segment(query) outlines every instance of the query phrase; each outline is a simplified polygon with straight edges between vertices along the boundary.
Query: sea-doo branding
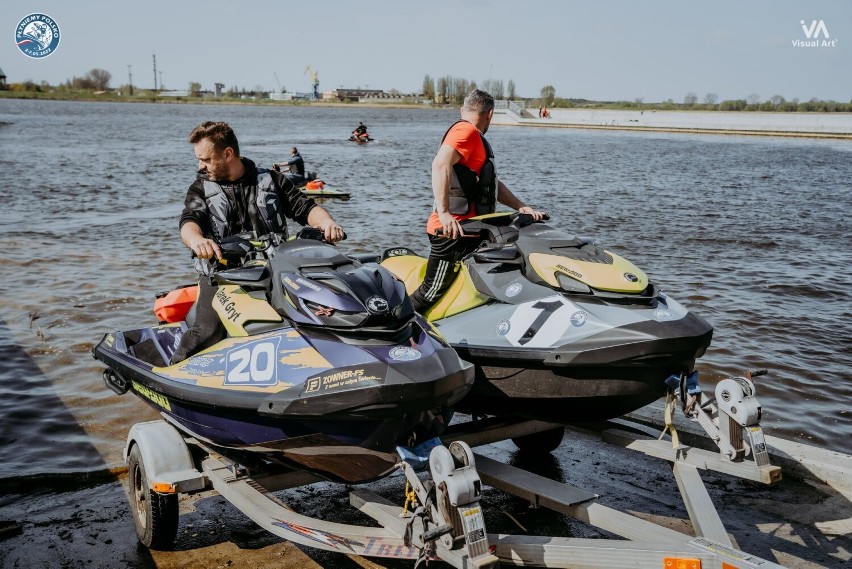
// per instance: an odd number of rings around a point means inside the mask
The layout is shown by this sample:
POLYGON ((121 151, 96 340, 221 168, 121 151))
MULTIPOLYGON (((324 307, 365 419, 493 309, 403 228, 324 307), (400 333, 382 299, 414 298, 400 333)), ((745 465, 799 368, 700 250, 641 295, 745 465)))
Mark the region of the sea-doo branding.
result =
POLYGON ((366 306, 370 313, 375 314, 379 314, 384 313, 388 311, 389 307, 387 300, 382 297, 378 296, 372 296, 366 301, 366 306))
POLYGON ((28 57, 39 59, 49 56, 57 49, 60 41, 60 32, 59 27, 55 20, 45 14, 35 13, 27 16, 21 20, 16 28, 16 43, 21 52, 28 57))
POLYGON ((396 361, 411 361, 419 359, 422 355, 420 351, 414 348, 407 346, 399 346, 392 348, 389 352, 389 357, 396 361))
POLYGON ((504 336, 509 333, 510 329, 511 329, 511 325, 509 321, 504 319, 500 321, 497 325, 496 329, 496 333, 500 336, 504 336))
POLYGON ((571 324, 575 327, 582 327, 586 323, 587 319, 586 313, 581 310, 575 312, 571 315, 570 320, 571 324))
POLYGON ((225 356, 226 366, 224 385, 229 386, 272 386, 278 383, 277 373, 278 369, 277 353, 280 339, 273 337, 240 345, 228 351, 225 356))
POLYGON ((389 249, 385 251, 384 256, 387 257, 403 256, 408 255, 413 255, 413 253, 410 249, 406 248, 392 248, 394 249, 389 249))
POLYGON ((634 283, 638 282, 640 280, 638 276, 636 274, 629 272, 625 272, 623 275, 624 279, 629 282, 634 283))
POLYGON ((562 272, 582 281, 583 275, 576 271, 564 266, 558 263, 555 268, 562 272))
POLYGON ((522 284, 518 283, 511 283, 506 289, 505 293, 507 297, 511 298, 517 296, 521 292, 523 288, 522 284))
POLYGON ((294 281, 288 276, 283 276, 282 279, 282 283, 288 286, 291 290, 296 291, 300 290, 301 287, 294 281))
POLYGON ((323 289, 318 285, 304 278, 299 277, 296 282, 300 285, 310 289, 311 290, 317 292, 321 292, 323 289))

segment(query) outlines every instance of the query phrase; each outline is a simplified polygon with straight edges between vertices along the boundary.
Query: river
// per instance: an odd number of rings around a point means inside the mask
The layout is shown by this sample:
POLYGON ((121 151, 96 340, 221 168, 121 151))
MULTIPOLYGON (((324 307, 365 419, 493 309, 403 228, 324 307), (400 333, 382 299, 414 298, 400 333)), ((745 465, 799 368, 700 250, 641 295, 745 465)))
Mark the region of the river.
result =
MULTIPOLYGON (((101 364, 91 358, 91 347, 107 332, 152 323, 153 294, 194 280, 189 255, 178 238, 177 219, 197 164, 186 134, 202 120, 228 120, 239 136, 242 154, 265 166, 285 158, 293 144, 330 188, 352 192, 351 201, 324 203, 350 236, 340 247, 345 252, 366 252, 403 243, 426 254, 425 219, 431 206, 430 163, 443 132, 459 114, 452 110, 248 105, 147 104, 4 100, 0 102, 0 183, 4 186, 0 225, 3 290, 0 305, 0 478, 95 471, 118 465, 126 432, 134 422, 157 418, 138 398, 116 396, 103 385, 101 364), (345 140, 360 119, 377 141, 361 146, 345 140)), ((502 179, 524 200, 550 213, 555 224, 587 237, 635 262, 669 294, 715 325, 713 344, 697 366, 706 389, 724 377, 763 367, 769 374, 756 380, 766 433, 851 454, 852 295, 850 234, 852 141, 496 127, 488 134, 502 179)))

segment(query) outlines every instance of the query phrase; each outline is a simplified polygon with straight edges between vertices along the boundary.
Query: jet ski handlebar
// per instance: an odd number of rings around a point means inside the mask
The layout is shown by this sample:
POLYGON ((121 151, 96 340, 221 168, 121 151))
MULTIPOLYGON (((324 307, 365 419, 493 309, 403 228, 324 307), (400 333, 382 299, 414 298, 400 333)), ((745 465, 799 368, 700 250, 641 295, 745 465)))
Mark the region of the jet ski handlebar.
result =
MULTIPOLYGON (((262 258, 269 259, 274 255, 274 249, 285 242, 284 236, 276 233, 271 233, 255 237, 253 233, 247 232, 225 237, 218 242, 222 255, 220 260, 212 259, 208 261, 215 270, 221 270, 241 265, 250 259, 262 258)), ((307 239, 319 241, 333 246, 334 244, 327 241, 321 229, 305 226, 296 234, 295 239, 307 239)), ((347 237, 345 231, 342 238, 344 241, 347 237)), ((193 251, 192 258, 197 257, 193 251)))

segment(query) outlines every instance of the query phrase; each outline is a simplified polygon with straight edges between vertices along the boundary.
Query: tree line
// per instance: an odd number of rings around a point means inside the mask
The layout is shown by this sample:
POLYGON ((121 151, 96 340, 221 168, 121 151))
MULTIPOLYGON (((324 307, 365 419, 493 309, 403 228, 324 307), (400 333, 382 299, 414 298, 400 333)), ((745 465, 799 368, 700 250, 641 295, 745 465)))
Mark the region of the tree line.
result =
MULTIPOLYGON (((666 110, 768 111, 773 112, 852 112, 852 100, 847 103, 813 98, 805 102, 794 99, 788 101, 782 95, 774 95, 763 101, 757 94, 751 94, 745 98, 719 101, 718 94, 708 92, 701 100, 695 92, 689 91, 680 103, 670 99, 657 103, 645 103, 642 98, 616 101, 594 101, 585 99, 558 97, 555 88, 549 84, 541 87, 538 98, 519 97, 513 79, 505 83, 502 79, 485 79, 478 84, 473 80, 448 75, 435 78, 427 74, 423 80, 420 97, 435 104, 460 105, 467 93, 477 88, 487 91, 497 100, 525 100, 536 106, 545 106, 551 108, 596 108, 666 110)), ((12 91, 25 92, 55 92, 64 93, 108 91, 112 73, 95 67, 82 77, 73 77, 60 85, 52 86, 43 81, 38 84, 31 81, 0 86, 12 91)), ((248 96, 262 98, 269 95, 260 87, 250 90, 231 87, 222 93, 225 97, 238 98, 248 96)), ((201 83, 190 82, 187 91, 190 96, 201 97, 203 93, 201 83)), ((133 95, 133 85, 125 84, 117 89, 133 95)))

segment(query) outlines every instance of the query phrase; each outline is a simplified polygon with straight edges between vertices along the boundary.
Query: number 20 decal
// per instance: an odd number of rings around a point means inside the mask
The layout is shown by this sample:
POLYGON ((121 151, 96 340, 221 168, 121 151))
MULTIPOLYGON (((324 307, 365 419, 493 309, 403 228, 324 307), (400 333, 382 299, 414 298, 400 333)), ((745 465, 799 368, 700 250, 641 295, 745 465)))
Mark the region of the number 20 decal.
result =
MULTIPOLYGON (((569 301, 560 296, 555 296, 520 304, 510 318, 510 330, 505 337, 512 345, 530 347, 548 347, 557 342, 568 329, 572 327, 572 316, 580 310, 569 301)), ((573 325, 578 326, 576 317, 573 325)))
POLYGON ((277 381, 277 361, 276 356, 278 349, 278 340, 260 340, 239 347, 228 352, 226 358, 225 385, 263 386, 275 385, 277 381))

